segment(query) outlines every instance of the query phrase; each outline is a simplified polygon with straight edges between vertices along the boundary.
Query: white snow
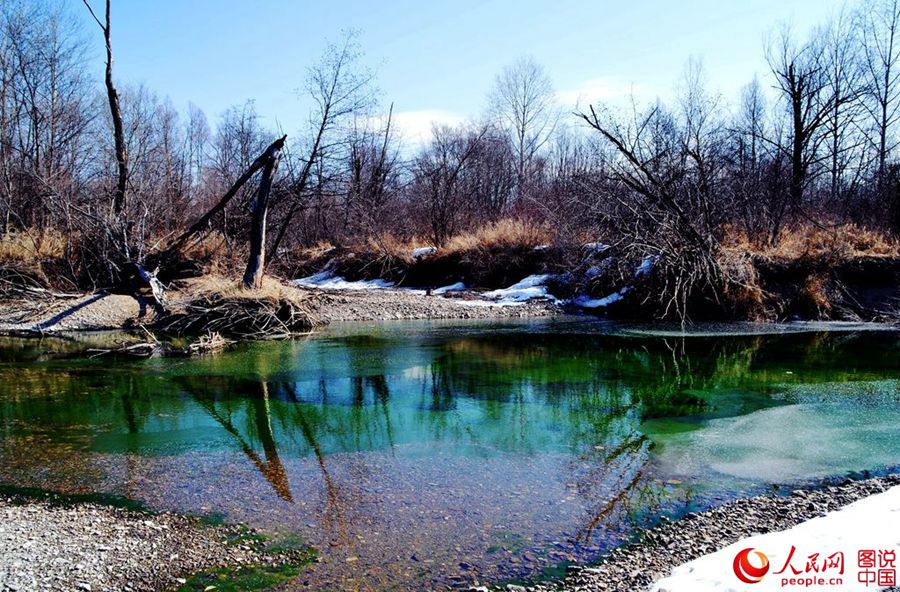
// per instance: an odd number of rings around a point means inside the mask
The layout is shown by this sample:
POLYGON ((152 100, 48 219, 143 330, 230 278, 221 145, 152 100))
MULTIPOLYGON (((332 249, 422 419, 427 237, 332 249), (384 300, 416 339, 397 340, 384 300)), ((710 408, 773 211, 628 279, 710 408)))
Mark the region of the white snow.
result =
POLYGON ((491 300, 458 300, 458 304, 465 306, 480 307, 498 307, 517 306, 521 306, 525 304, 525 301, 491 300))
POLYGON ((653 268, 656 262, 657 258, 655 255, 649 255, 644 257, 641 263, 638 267, 635 272, 635 277, 640 278, 649 275, 653 268))
POLYGON ((501 302, 510 302, 519 303, 538 298, 544 298, 555 302, 557 299, 551 295, 544 283, 553 276, 550 274, 539 274, 529 276, 514 284, 506 288, 485 292, 483 296, 490 299, 501 302))
POLYGON ((532 251, 541 251, 545 250, 549 248, 549 244, 541 244, 533 247, 532 251))
POLYGON ((599 266, 592 266, 585 271, 584 276, 587 279, 591 279, 598 276, 602 275, 604 273, 604 269, 599 266))
POLYGON ((384 289, 394 287, 392 283, 382 279, 353 281, 348 281, 341 276, 335 274, 331 271, 326 270, 304 278, 293 280, 294 285, 302 287, 311 287, 328 290, 352 290, 375 289, 384 289))
POLYGON ((598 242, 589 242, 582 245, 583 249, 593 254, 603 252, 609 249, 610 245, 604 243, 598 242))
POLYGON ((624 295, 630 291, 630 287, 625 287, 602 298, 591 298, 585 295, 580 296, 574 299, 573 303, 583 308, 598 308, 608 306, 622 299, 624 295))
POLYGON ((442 294, 452 292, 464 291, 467 288, 463 282, 458 282, 456 283, 433 290, 432 294, 442 294))
POLYGON ((427 256, 436 252, 438 248, 431 246, 427 247, 422 247, 416 248, 412 251, 411 256, 415 259, 423 258, 427 256))
MULTIPOLYGON (((890 551, 900 558, 900 485, 885 492, 862 499, 839 510, 805 522, 786 530, 748 537, 720 550, 674 568, 669 576, 656 582, 651 589, 657 592, 763 592, 778 590, 875 590, 887 587, 877 585, 877 568, 869 570, 859 567, 859 550, 875 550, 877 560, 879 551, 890 551), (737 578, 733 567, 736 555, 744 549, 764 553, 768 560, 768 571, 759 582, 748 585, 737 578), (837 567, 823 567, 823 561, 836 553, 843 553, 844 573, 839 575, 837 567), (817 553, 818 557, 813 561, 820 571, 806 571, 810 556, 817 553), (825 578, 824 582, 808 582, 808 578, 825 578), (830 582, 831 578, 843 578, 840 584, 830 582), (873 579, 868 586, 860 579, 873 579), (786 578, 794 578, 795 582, 785 582, 786 578), (792 547, 794 552, 788 563, 792 547)), ((751 566, 762 567, 761 558, 752 551, 749 556, 751 566)))

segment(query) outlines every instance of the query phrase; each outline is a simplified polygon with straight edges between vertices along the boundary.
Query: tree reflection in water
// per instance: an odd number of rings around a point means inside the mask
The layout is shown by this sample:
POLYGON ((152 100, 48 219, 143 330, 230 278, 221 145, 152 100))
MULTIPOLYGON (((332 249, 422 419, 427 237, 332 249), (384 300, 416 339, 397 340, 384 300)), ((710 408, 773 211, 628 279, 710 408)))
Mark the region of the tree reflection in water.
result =
MULTIPOLYGON (((660 509, 677 512, 712 490, 723 492, 718 473, 674 474, 660 461, 693 441, 673 436, 705 433, 712 420, 777 410, 769 408, 801 402, 785 385, 848 384, 848 390, 825 396, 832 407, 844 405, 861 422, 874 409, 891 418, 884 380, 900 376, 898 339, 892 334, 824 334, 751 336, 724 338, 647 338, 538 332, 522 335, 488 330, 394 335, 373 330, 371 335, 321 337, 299 343, 257 344, 211 359, 110 366, 91 361, 56 363, 27 353, 22 364, 14 357, 0 365, 0 476, 4 482, 72 491, 103 489, 141 499, 149 491, 158 508, 175 498, 189 510, 211 506, 247 521, 304 528, 304 534, 336 552, 359 557, 353 567, 384 566, 410 545, 425 545, 445 561, 432 569, 448 575, 460 555, 496 569, 528 550, 548 561, 562 561, 547 550, 554 545, 582 559, 612 543, 660 509)), ((879 458, 891 458, 889 437, 881 446, 879 458)), ((403 563, 397 573, 414 569, 403 563)))

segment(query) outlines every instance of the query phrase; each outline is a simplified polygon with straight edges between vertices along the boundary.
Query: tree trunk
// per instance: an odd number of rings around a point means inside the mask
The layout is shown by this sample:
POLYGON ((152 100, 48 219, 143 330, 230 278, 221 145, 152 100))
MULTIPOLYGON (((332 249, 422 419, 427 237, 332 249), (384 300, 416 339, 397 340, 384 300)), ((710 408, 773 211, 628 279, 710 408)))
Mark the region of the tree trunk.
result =
POLYGON ((278 167, 281 151, 280 144, 269 154, 264 166, 258 191, 252 207, 252 215, 249 258, 243 280, 243 284, 247 288, 257 289, 261 287, 264 274, 265 264, 266 222, 269 198, 274 176, 278 167))
POLYGON ((263 168, 273 155, 278 154, 283 147, 287 136, 284 136, 274 142, 261 154, 254 161, 250 166, 223 196, 218 203, 207 212, 189 228, 180 235, 159 257, 159 261, 164 262, 177 251, 193 236, 206 228, 213 217, 224 210, 227 205, 240 189, 259 169, 263 168))
POLYGON ((106 0, 105 27, 103 28, 107 54, 107 59, 105 75, 105 81, 114 131, 115 154, 117 163, 117 182, 114 197, 114 212, 119 215, 124 211, 126 203, 127 169, 127 155, 124 134, 124 127, 121 112, 118 93, 114 85, 112 75, 113 57, 111 45, 110 22, 110 8, 111 0, 106 0))

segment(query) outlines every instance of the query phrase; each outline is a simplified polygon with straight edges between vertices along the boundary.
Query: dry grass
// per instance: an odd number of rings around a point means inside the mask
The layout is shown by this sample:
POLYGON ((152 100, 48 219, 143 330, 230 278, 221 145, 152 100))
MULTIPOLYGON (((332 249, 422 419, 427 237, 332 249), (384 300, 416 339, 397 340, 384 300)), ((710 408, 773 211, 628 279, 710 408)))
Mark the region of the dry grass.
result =
POLYGON ((844 300, 839 286, 840 280, 835 271, 861 260, 889 260, 900 258, 900 243, 884 234, 851 224, 825 228, 809 225, 786 230, 778 242, 770 245, 755 245, 744 235, 729 228, 718 255, 718 261, 726 280, 725 295, 734 309, 746 318, 778 318, 791 311, 806 318, 832 318, 844 300), (769 270, 768 280, 760 279, 760 266, 769 270))
POLYGON ((197 262, 207 273, 228 275, 240 269, 245 262, 245 251, 232 248, 225 236, 219 232, 210 232, 196 241, 189 242, 181 251, 181 256, 186 260, 197 262))
MULTIPOLYGON (((479 251, 493 251, 519 247, 531 247, 552 242, 552 233, 543 225, 533 223, 525 220, 508 218, 500 220, 471 231, 463 232, 451 238, 449 242, 437 250, 442 255, 449 255, 479 251)), ((365 244, 359 246, 359 250, 366 250, 411 262, 413 249, 434 246, 430 239, 419 237, 401 238, 389 233, 382 233, 368 238, 365 244)), ((318 246, 312 252, 323 248, 318 246)))
POLYGON ((42 232, 19 231, 11 232, 6 236, 0 239, 0 261, 9 262, 35 263, 52 259, 57 259, 64 256, 66 244, 66 237, 62 232, 54 229, 48 229, 42 232))
POLYGON ((425 246, 431 246, 427 240, 421 240, 415 237, 408 239, 401 238, 389 232, 386 232, 367 238, 365 244, 361 245, 358 250, 376 253, 382 256, 399 260, 408 263, 413 261, 412 254, 414 249, 425 246))
POLYGON ((833 308, 831 296, 829 298, 828 289, 829 281, 825 276, 819 273, 813 273, 808 276, 800 292, 800 297, 804 299, 817 313, 820 317, 829 315, 833 308))
POLYGON ((244 287, 241 281, 216 274, 208 274, 201 277, 180 281, 179 291, 185 298, 194 299, 204 298, 213 296, 226 299, 266 299, 299 301, 303 299, 303 292, 272 277, 268 276, 263 278, 263 286, 259 289, 248 289, 244 287))
POLYGON ((733 231, 727 232, 722 250, 740 252, 775 260, 818 259, 838 262, 863 257, 900 257, 900 242, 881 233, 852 224, 845 224, 833 227, 825 228, 809 225, 786 230, 777 243, 769 245, 758 245, 751 242, 745 234, 733 231))
POLYGON ((329 241, 321 241, 310 247, 299 248, 292 254, 304 259, 318 259, 326 256, 338 247, 329 241))
POLYGON ((482 250, 500 250, 518 247, 533 247, 552 242, 552 234, 546 226, 524 220, 514 219, 504 219, 494 223, 490 224, 471 232, 461 234, 451 239, 443 250, 449 253, 482 250))

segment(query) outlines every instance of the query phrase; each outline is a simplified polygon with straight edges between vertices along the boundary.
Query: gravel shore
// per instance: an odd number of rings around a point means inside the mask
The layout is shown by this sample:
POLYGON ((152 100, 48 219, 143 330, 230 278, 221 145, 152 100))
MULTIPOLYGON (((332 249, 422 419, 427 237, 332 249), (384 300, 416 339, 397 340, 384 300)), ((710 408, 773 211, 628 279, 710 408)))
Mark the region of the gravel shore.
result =
MULTIPOLYGON (((340 321, 379 321, 429 319, 477 319, 543 317, 560 314, 560 308, 551 302, 539 300, 513 305, 499 305, 480 299, 474 293, 454 294, 449 296, 427 295, 417 291, 392 289, 336 291, 300 288, 292 288, 311 297, 306 301, 315 320, 320 323, 340 321)), ((157 315, 150 299, 110 294, 89 294, 73 298, 44 299, 33 301, 7 301, 0 304, 0 334, 25 335, 58 333, 62 332, 131 329, 141 325, 152 327, 157 315)), ((186 297, 174 292, 170 297, 175 301, 186 297)))
MULTIPOLYGON (((242 527, 201 525, 196 519, 170 514, 149 514, 91 504, 57 505, 29 499, 0 498, 0 590, 103 591, 144 591, 174 589, 192 574, 215 567, 255 564, 281 565, 292 560, 289 554, 272 555, 242 527)), ((817 490, 798 490, 786 497, 762 496, 741 500, 673 522, 666 522, 643 533, 639 543, 614 550, 602 564, 592 567, 571 566, 564 581, 540 583, 528 588, 509 584, 506 590, 524 592, 643 591, 674 567, 755 534, 783 530, 899 484, 900 474, 886 477, 846 483, 817 490)), ((483 586, 471 590, 487 591, 483 586)))
POLYGON ((92 504, 54 505, 41 501, 0 498, 0 590, 23 591, 151 591, 177 588, 190 575, 213 567, 255 564, 282 564, 291 558, 287 555, 268 555, 261 546, 238 527, 206 526, 191 518, 169 514, 148 514, 92 504))
POLYGON ((431 319, 480 319, 544 317, 562 313, 560 307, 545 300, 536 300, 514 305, 498 305, 479 298, 473 293, 457 293, 451 296, 433 295, 427 296, 417 291, 393 289, 330 291, 308 290, 318 296, 311 299, 313 315, 325 322, 346 321, 377 321, 431 319))
POLYGON ((668 522, 644 532, 639 543, 614 550, 604 562, 594 567, 570 567, 566 578, 560 582, 548 582, 530 587, 508 586, 506 589, 533 592, 632 592, 646 589, 654 582, 668 575, 672 568, 727 546, 751 535, 787 529, 800 523, 838 509, 860 499, 879 493, 900 484, 900 474, 885 477, 845 483, 816 490, 798 490, 786 497, 761 496, 738 500, 703 513, 691 514, 676 522, 668 522))

